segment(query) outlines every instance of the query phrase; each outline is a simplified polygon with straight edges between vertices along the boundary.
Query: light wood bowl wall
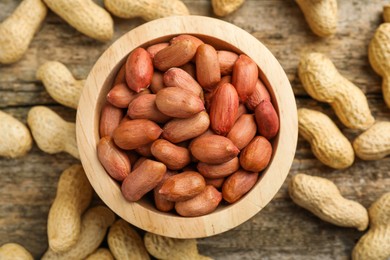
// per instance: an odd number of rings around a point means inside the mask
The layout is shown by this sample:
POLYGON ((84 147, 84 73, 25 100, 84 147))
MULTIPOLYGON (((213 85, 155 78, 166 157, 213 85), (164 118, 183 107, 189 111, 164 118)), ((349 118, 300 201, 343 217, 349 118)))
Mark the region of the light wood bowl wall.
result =
POLYGON ((167 17, 146 23, 132 30, 113 43, 102 55, 95 64, 88 77, 79 102, 76 125, 78 146, 82 163, 88 178, 94 189, 99 196, 115 213, 128 222, 144 230, 169 237, 182 238, 197 238, 210 236, 224 232, 241 224, 256 214, 269 203, 280 188, 287 176, 293 160, 296 148, 298 130, 297 125, 297 112, 295 100, 291 86, 285 73, 280 64, 267 48, 254 37, 247 32, 229 23, 217 19, 198 16, 167 17), (204 216, 187 218, 171 213, 164 213, 156 210, 151 201, 144 199, 135 203, 127 202, 122 195, 119 184, 108 175, 98 160, 96 148, 99 138, 99 123, 100 111, 117 72, 130 52, 138 46, 148 46, 155 43, 166 41, 178 34, 191 34, 196 36, 219 49, 225 49, 248 55, 256 62, 259 68, 261 78, 268 88, 280 118, 280 130, 278 136, 273 139, 273 157, 268 167, 262 174, 254 188, 239 201, 231 205, 220 205, 216 211, 204 216))

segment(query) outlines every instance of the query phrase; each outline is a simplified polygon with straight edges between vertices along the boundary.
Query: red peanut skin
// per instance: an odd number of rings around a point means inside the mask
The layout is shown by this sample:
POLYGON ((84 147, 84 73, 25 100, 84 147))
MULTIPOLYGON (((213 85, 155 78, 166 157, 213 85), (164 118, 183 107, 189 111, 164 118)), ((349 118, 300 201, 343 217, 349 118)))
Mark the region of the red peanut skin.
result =
POLYGON ((118 148, 114 143, 110 136, 105 137, 101 138, 98 144, 97 148, 97 152, 99 160, 109 175, 116 180, 123 181, 127 177, 131 170, 131 166, 130 161, 126 153, 118 148))
POLYGON ((256 183, 258 179, 258 173, 248 172, 243 170, 239 170, 227 178, 223 184, 222 189, 222 193, 223 199, 229 203, 233 203, 237 201, 250 190, 256 183))
POLYGON ((154 69, 151 56, 145 49, 141 48, 137 48, 130 53, 127 59, 126 64, 126 80, 128 87, 138 93, 143 90, 147 88, 151 83, 154 69))
POLYGON ((156 95, 156 102, 157 108, 163 113, 168 116, 179 118, 188 118, 204 110, 204 105, 200 97, 187 90, 175 87, 168 87, 159 91, 156 95))
POLYGON ((200 161, 211 164, 219 164, 224 163, 232 159, 238 155, 239 150, 228 138, 218 135, 211 134, 207 134, 198 137, 191 142, 190 146, 190 150, 193 156, 200 161))
POLYGON ((130 120, 122 123, 117 127, 113 133, 113 137, 115 144, 121 148, 126 150, 130 150, 135 149, 154 141, 161 135, 162 129, 155 123, 149 120, 143 119, 136 119, 134 120, 130 120))
POLYGON ((153 143, 152 142, 147 144, 146 144, 135 149, 136 152, 140 155, 144 157, 148 157, 149 158, 153 156, 152 152, 151 151, 151 147, 153 143))
POLYGON ((126 63, 124 63, 121 67, 116 76, 114 80, 113 86, 114 86, 121 83, 126 83, 127 85, 126 80, 126 63))
POLYGON ((174 44, 179 41, 188 40, 192 42, 195 46, 197 49, 200 45, 204 44, 204 42, 198 38, 194 36, 186 34, 182 34, 182 35, 177 36, 171 39, 170 43, 173 44, 174 44))
POLYGON ((137 97, 129 104, 127 114, 130 118, 135 119, 148 119, 157 123, 163 123, 167 122, 170 118, 170 117, 164 114, 159 111, 156 105, 156 94, 145 94, 137 97))
POLYGON ((166 171, 165 164, 147 159, 128 175, 124 180, 121 187, 122 193, 126 200, 133 202, 137 201, 143 197, 146 193, 154 189, 161 181, 166 171))
POLYGON ((165 71, 173 67, 179 67, 189 62, 195 55, 197 48, 195 44, 190 40, 186 39, 182 40, 176 42, 161 50, 154 56, 153 63, 156 68, 161 71, 165 71))
POLYGON ((239 159, 236 157, 231 160, 227 162, 220 164, 211 164, 203 163, 201 162, 197 164, 197 168, 198 170, 205 178, 216 179, 222 178, 228 176, 239 169, 240 168, 239 159))
POLYGON ((114 106, 108 102, 106 102, 101 111, 101 115, 99 125, 99 129, 100 137, 108 136, 112 136, 112 135, 114 131, 119 125, 121 121, 124 116, 124 114, 123 110, 114 106))
POLYGON ((164 212, 168 212, 172 210, 174 207, 175 203, 167 200, 160 195, 158 191, 160 190, 165 180, 174 175, 178 173, 171 171, 166 171, 166 172, 163 178, 159 184, 153 189, 154 201, 155 205, 157 209, 164 212))
POLYGON ((153 59, 156 54, 161 50, 169 46, 169 43, 165 42, 161 43, 159 43, 149 46, 146 50, 150 55, 152 59, 153 59))
POLYGON ((231 129, 236 121, 236 117, 238 112, 239 100, 237 92, 234 87, 234 86, 229 83, 224 83, 217 88, 214 95, 212 99, 210 110, 210 119, 211 127, 217 134, 225 136, 231 129))
POLYGON ((190 63, 187 63, 181 66, 180 68, 185 71, 195 79, 196 79, 196 68, 194 64, 189 62, 190 63))
POLYGON ((258 77, 258 68, 256 64, 252 59, 245 55, 241 54, 235 63, 233 70, 232 77, 232 84, 236 89, 241 102, 245 102, 253 93, 255 89, 256 84, 258 77))
POLYGON ((229 132, 226 137, 230 139, 237 147, 237 148, 241 150, 246 147, 255 136, 257 131, 257 126, 255 120, 255 118, 253 114, 243 114, 235 123, 231 130, 229 132))
POLYGON ((255 112, 255 116, 258 129, 258 132, 263 136, 268 139, 271 139, 276 136, 279 130, 279 118, 271 102, 266 100, 264 100, 256 107, 255 112))
POLYGON ((184 201, 192 198, 203 191, 206 185, 203 176, 197 172, 187 171, 188 172, 183 172, 170 177, 166 180, 160 189, 159 192, 160 195, 167 200, 172 201, 184 201))
POLYGON ((221 79, 221 76, 217 53, 213 46, 206 44, 202 44, 197 48, 196 57, 195 55, 196 61, 196 71, 197 79, 200 85, 205 89, 209 91, 213 90, 221 79))
POLYGON ((264 100, 271 101, 271 98, 269 93, 267 89, 263 83, 259 78, 256 83, 256 85, 253 94, 247 99, 246 104, 248 108, 249 109, 253 111, 254 111, 257 106, 264 100))
POLYGON ((162 137, 167 140, 173 143, 179 143, 199 136, 205 132, 209 127, 210 123, 209 116, 206 111, 202 111, 189 118, 185 119, 174 119, 166 123, 163 128, 163 132, 162 137))
POLYGON ((201 86, 199 84, 192 76, 182 69, 178 68, 171 68, 165 72, 164 75, 163 81, 165 86, 168 87, 178 87, 189 91, 198 96, 202 98, 203 96, 203 90, 201 86))
POLYGON ((154 71, 152 78, 152 81, 150 86, 149 87, 152 93, 157 94, 158 92, 159 91, 165 87, 163 80, 164 75, 163 74, 162 72, 158 71, 154 71))
POLYGON ((109 92, 106 97, 107 101, 111 103, 113 105, 119 108, 127 108, 131 101, 135 99, 137 97, 137 93, 128 88, 126 83, 121 83, 116 85, 109 91, 109 92))
POLYGON ((205 177, 206 185, 211 185, 215 187, 216 189, 220 189, 222 186, 225 180, 225 178, 212 179, 206 178, 205 177))
POLYGON ((214 211, 218 206, 222 199, 222 195, 216 188, 211 185, 207 185, 203 192, 193 198, 189 200, 175 203, 175 208, 177 213, 182 216, 187 217, 195 217, 205 215, 210 213, 214 211))
POLYGON ((154 141, 151 147, 151 152, 155 158, 164 163, 169 169, 174 170, 179 170, 188 165, 191 161, 190 153, 188 149, 183 147, 178 146, 166 140, 162 139, 157 139, 159 140, 154 141))
POLYGON ((253 172, 259 172, 265 169, 268 165, 270 161, 272 154, 272 146, 270 142, 266 138, 262 136, 256 136, 243 150, 240 155, 240 164, 242 168, 248 171, 253 172))
POLYGON ((230 51, 220 50, 221 51, 217 51, 219 64, 220 66, 221 75, 229 75, 232 73, 234 65, 239 56, 235 53, 230 51))

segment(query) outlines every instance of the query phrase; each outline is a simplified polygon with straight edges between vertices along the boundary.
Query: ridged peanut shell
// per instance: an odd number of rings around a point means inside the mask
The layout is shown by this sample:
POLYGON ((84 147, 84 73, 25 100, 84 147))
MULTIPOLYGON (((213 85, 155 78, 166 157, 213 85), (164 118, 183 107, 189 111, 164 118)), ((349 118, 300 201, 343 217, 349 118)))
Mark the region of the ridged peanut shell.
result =
POLYGON ((368 211, 369 216, 370 220, 370 228, 368 232, 362 236, 354 248, 352 252, 352 260, 385 260, 389 259, 390 255, 390 235, 389 237, 390 229, 390 191, 384 194, 372 204, 368 211))
POLYGON ((108 12, 93 1, 92 0, 76 1, 43 0, 49 8, 73 27, 80 32, 94 39, 101 41, 109 41, 113 37, 114 29, 114 23, 112 18, 108 12))
POLYGON ((110 251, 108 249, 104 248, 100 248, 98 249, 87 257, 85 260, 114 260, 114 258, 110 251))
POLYGON ((42 106, 34 106, 28 113, 27 122, 30 128, 33 137, 39 148, 45 152, 51 154, 62 152, 66 152, 79 160, 79 154, 77 146, 76 138, 75 123, 68 122, 64 120, 57 114, 49 108, 42 106))
POLYGON ((311 97, 319 101, 329 103, 342 123, 347 127, 353 129, 365 130, 371 126, 375 122, 368 105, 367 99, 362 90, 340 74, 330 59, 323 54, 319 53, 310 53, 301 58, 298 70, 299 77, 305 89, 311 97))
POLYGON ((313 154, 323 163, 328 166, 337 169, 342 169, 347 168, 353 164, 354 160, 354 151, 352 145, 328 116, 318 111, 303 108, 298 110, 298 126, 300 135, 310 143, 313 154))
POLYGON ((385 157, 390 154, 390 122, 377 122, 367 130, 361 134, 355 139, 353 143, 353 147, 357 156, 361 159, 366 160, 379 160, 385 157))
POLYGON ((324 178, 299 173, 291 178, 288 189, 291 199, 298 205, 308 210, 321 219, 338 226, 356 228, 361 231, 365 230, 367 227, 369 222, 367 210, 359 203, 351 200, 345 199, 340 193, 336 185, 331 181, 324 178))
POLYGON ((121 0, 104 0, 104 5, 112 14, 121 18, 129 19, 137 17, 140 17, 147 21, 151 21, 152 20, 170 16, 181 15, 189 15, 188 9, 184 3, 180 0, 139 0, 135 1, 121 0))
POLYGON ((140 235, 126 221, 119 219, 111 226, 107 237, 107 241, 110 249, 115 258, 116 259, 127 260, 138 259, 142 260, 146 260, 150 259, 145 247, 142 239, 140 235))
POLYGON ((390 107, 390 24, 389 22, 381 24, 376 31, 369 45, 368 51, 369 61, 372 67, 376 73, 383 77, 382 86, 382 91, 384 99, 388 107, 390 107))
POLYGON ((41 65, 38 70, 36 74, 37 79, 41 80, 46 90, 52 98, 62 105, 72 108, 77 109, 79 99, 86 80, 76 80, 68 69, 65 65, 57 61, 48 61, 41 65))
POLYGON ((7 243, 0 246, 0 259, 5 260, 32 260, 34 259, 30 252, 29 252, 22 246, 16 243, 7 243))
POLYGON ((81 231, 80 236, 75 245, 70 250, 63 253, 56 253, 49 248, 43 256, 41 260, 64 259, 62 260, 75 259, 83 259, 95 251, 100 245, 104 239, 108 228, 115 220, 115 214, 111 210, 104 206, 99 206, 92 208, 88 209, 82 218, 81 231))
POLYGON ((9 64, 16 62, 21 59, 27 50, 35 34, 39 29, 47 13, 47 6, 40 0, 23 0, 10 16, 5 19, 0 25, 0 63, 9 64))
POLYGON ((222 17, 226 16, 240 8, 240 6, 246 1, 244 0, 213 0, 211 1, 214 13, 215 14, 222 17))
POLYGON ((335 34, 337 30, 338 16, 338 9, 336 0, 295 0, 301 9, 309 26, 313 32, 317 35, 321 37, 326 37, 335 34))
POLYGON ((49 210, 47 225, 48 239, 48 244, 52 251, 57 252, 65 252, 71 249, 77 242, 80 236, 81 228, 81 218, 83 213, 89 205, 92 199, 93 190, 87 178, 81 165, 74 165, 64 170, 60 177, 57 188, 56 196, 49 210))
POLYGON ((4 112, 0 111, 0 132, 2 133, 0 139, 0 156, 15 158, 23 156, 31 150, 32 144, 32 138, 30 132, 26 126, 21 122, 12 116, 4 112))
POLYGON ((190 259, 199 260, 201 259, 206 260, 206 259, 210 260, 212 259, 198 254, 197 243, 196 239, 178 239, 162 236, 147 232, 144 237, 144 243, 147 250, 152 256, 158 259, 162 259, 166 260, 173 259, 190 259))

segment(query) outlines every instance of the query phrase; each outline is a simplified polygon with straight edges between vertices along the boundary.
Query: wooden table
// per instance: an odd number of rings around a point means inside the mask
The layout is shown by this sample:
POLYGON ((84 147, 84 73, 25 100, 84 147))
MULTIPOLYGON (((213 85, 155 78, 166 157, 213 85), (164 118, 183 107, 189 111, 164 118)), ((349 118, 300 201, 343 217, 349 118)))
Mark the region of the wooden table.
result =
MULTIPOLYGON (((346 129, 341 125, 328 105, 317 102, 310 98, 304 90, 297 75, 297 67, 301 54, 312 51, 323 52, 329 56, 341 73, 357 85, 367 94, 371 110, 378 120, 390 119, 390 110, 385 106, 380 89, 381 80, 370 67, 367 56, 367 46, 375 30, 382 21, 382 7, 387 1, 383 0, 357 1, 339 0, 339 25, 337 34, 327 39, 320 39, 310 31, 299 8, 293 0, 248 0, 241 9, 224 19, 250 32, 270 49, 283 66, 291 82, 299 107, 307 107, 325 112, 333 119, 351 141, 360 133, 346 129)), ((216 236, 198 240, 201 253, 219 259, 349 259, 355 243, 364 234, 353 229, 337 227, 322 221, 312 214, 292 203, 287 192, 288 178, 271 203, 252 219, 232 230, 216 236)), ((58 179, 61 171, 78 161, 66 154, 49 155, 40 151, 35 144, 29 155, 19 159, 0 159, 0 245, 7 242, 17 242, 23 245, 38 259, 47 248, 46 221, 49 208, 54 198, 58 179)), ((75 111, 59 105, 48 95, 40 82, 36 80, 35 74, 39 65, 48 60, 57 60, 67 65, 77 78, 85 78, 97 58, 111 43, 99 43, 79 33, 65 23, 56 15, 50 12, 42 28, 36 36, 24 58, 14 65, 0 65, 0 108, 26 123, 26 114, 33 105, 47 105, 69 121, 75 121, 75 111)), ((297 152, 291 169, 290 176, 300 172, 328 178, 336 183, 345 197, 356 200, 367 207, 382 194, 390 190, 390 157, 377 161, 365 162, 357 159, 353 166, 343 171, 330 169, 318 161, 313 155, 307 142, 299 138, 297 152)), ((192 14, 213 16, 209 0, 183 0, 192 14)), ((141 19, 125 20, 115 18, 115 36, 113 41, 129 30, 143 23, 141 19)), ((5 19, 20 2, 15 0, 1 0, 0 5, 0 21, 5 19)))

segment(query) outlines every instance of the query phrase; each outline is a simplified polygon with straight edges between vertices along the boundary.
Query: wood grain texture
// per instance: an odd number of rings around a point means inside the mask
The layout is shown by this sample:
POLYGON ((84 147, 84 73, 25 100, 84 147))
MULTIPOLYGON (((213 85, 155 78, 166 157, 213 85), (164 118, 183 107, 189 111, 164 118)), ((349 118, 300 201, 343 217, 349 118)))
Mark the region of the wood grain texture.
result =
MULTIPOLYGON (((367 54, 368 43, 382 20, 382 6, 389 2, 385 0, 369 0, 355 1, 339 0, 339 26, 336 35, 324 40, 314 35, 309 28, 299 8, 294 1, 278 0, 247 0, 241 8, 224 19, 248 31, 266 45, 277 58, 285 70, 296 94, 298 107, 306 107, 319 110, 330 116, 351 141, 360 132, 344 129, 328 105, 312 100, 305 92, 296 73, 300 55, 307 51, 319 51, 328 55, 343 76, 352 81, 368 95, 369 106, 377 119, 390 120, 390 110, 385 106, 381 92, 381 80, 370 67, 367 54)), ((354 245, 363 233, 352 229, 336 227, 320 220, 312 214, 292 203, 287 194, 287 179, 273 201, 254 217, 231 231, 209 238, 198 240, 200 253, 220 259, 349 259, 354 245)), ((19 159, 0 159, 0 243, 17 242, 23 245, 38 259, 47 248, 46 220, 50 205, 54 198, 57 182, 61 172, 77 161, 68 154, 47 155, 34 146, 29 154, 19 159)), ((66 120, 70 121, 76 117, 72 109, 60 106, 46 93, 42 84, 35 79, 36 69, 45 61, 55 59, 67 65, 77 78, 85 78, 95 61, 110 43, 103 44, 90 39, 73 29, 50 11, 42 28, 37 34, 25 56, 20 62, 8 66, 0 65, 0 108, 25 122, 28 110, 33 105, 46 104, 66 120)), ((299 138, 297 152, 289 175, 302 172, 331 179, 336 183, 346 198, 356 200, 367 207, 390 188, 390 157, 377 161, 365 162, 357 159, 351 168, 343 171, 331 169, 321 164, 313 155, 307 142, 299 138)), ((192 14, 212 16, 210 0, 184 0, 192 14)), ((143 23, 141 19, 127 20, 115 19, 115 33, 113 41, 129 30, 143 23)), ((2 0, 0 4, 0 21, 4 20, 20 2, 15 0, 2 0)))

